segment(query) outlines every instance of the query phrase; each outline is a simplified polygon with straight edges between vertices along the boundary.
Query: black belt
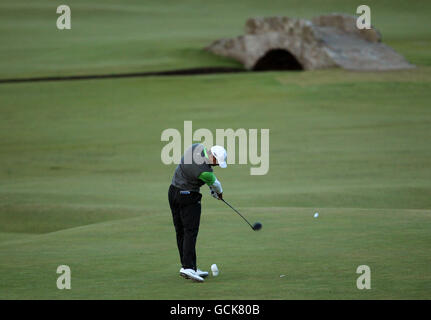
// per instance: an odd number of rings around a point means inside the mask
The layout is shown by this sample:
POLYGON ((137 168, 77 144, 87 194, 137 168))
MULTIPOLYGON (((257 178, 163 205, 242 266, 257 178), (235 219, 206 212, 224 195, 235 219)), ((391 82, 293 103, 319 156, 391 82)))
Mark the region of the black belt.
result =
POLYGON ((178 190, 180 194, 189 194, 193 192, 199 193, 198 192, 190 190, 183 190, 177 187, 172 184, 170 185, 177 190, 177 192, 178 190))

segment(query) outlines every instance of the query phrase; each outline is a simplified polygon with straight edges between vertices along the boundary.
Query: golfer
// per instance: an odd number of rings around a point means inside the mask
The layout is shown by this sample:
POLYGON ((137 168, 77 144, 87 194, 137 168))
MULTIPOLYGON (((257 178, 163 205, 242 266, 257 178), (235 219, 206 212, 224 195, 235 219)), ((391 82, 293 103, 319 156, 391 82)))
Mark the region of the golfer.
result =
POLYGON ((226 150, 220 146, 212 146, 209 151, 201 144, 196 143, 190 146, 185 152, 181 159, 180 163, 175 170, 171 185, 169 189, 168 197, 176 233, 177 244, 181 263, 180 275, 185 278, 200 282, 203 282, 208 273, 198 269, 196 263, 196 252, 195 247, 199 229, 201 210, 201 201, 202 195, 199 191, 201 186, 205 184, 209 186, 212 196, 220 200, 223 192, 222 187, 220 183, 213 173, 213 167, 218 165, 222 168, 226 168, 226 150))

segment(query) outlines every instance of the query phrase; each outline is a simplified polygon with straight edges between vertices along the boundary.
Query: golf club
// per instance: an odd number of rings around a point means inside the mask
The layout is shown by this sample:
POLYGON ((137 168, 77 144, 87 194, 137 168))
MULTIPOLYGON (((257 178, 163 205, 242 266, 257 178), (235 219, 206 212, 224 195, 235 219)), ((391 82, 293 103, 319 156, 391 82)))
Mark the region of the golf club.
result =
POLYGON ((222 201, 232 209, 243 218, 254 231, 257 231, 261 229, 262 228, 262 224, 259 222, 257 222, 252 225, 249 222, 241 213, 234 208, 227 202, 223 199, 221 199, 222 201))

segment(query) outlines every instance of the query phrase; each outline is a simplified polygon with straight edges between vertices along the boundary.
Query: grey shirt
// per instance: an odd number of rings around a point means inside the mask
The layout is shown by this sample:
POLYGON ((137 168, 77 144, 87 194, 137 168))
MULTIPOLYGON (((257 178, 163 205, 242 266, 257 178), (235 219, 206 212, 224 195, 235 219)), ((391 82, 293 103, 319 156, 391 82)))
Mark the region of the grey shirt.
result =
POLYGON ((181 159, 180 163, 175 170, 174 175, 172 181, 172 185, 182 190, 185 190, 199 192, 200 188, 204 183, 201 179, 197 178, 204 172, 213 172, 212 168, 209 164, 209 160, 205 156, 204 147, 202 144, 196 143, 189 147, 184 154, 181 159))

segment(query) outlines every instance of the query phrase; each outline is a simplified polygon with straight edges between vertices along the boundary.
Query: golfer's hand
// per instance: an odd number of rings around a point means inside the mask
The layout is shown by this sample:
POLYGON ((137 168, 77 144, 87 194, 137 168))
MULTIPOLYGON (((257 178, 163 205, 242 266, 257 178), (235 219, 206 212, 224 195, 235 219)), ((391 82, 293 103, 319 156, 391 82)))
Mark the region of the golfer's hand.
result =
POLYGON ((217 194, 219 199, 219 200, 223 200, 223 193, 219 193, 217 194))
POLYGON ((212 196, 217 199, 220 200, 219 196, 215 191, 211 190, 211 196, 212 196))

